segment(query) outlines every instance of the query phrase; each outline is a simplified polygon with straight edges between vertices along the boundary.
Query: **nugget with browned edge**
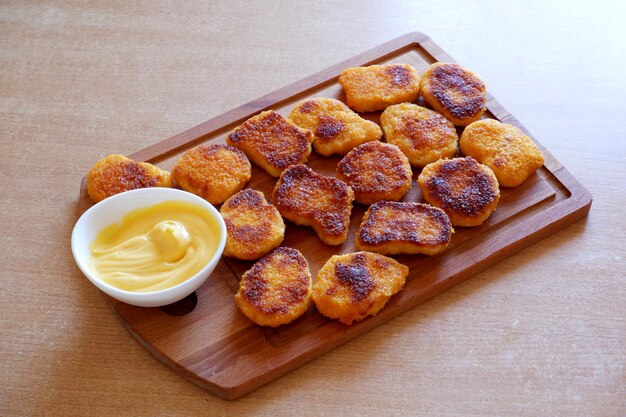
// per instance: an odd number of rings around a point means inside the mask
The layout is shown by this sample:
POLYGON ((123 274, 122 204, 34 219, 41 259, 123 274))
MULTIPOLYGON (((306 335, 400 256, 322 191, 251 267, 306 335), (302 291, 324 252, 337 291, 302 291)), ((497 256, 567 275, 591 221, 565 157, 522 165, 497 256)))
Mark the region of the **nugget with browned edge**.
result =
POLYGON ((485 110, 487 98, 485 83, 473 72, 456 63, 443 63, 439 62, 430 66, 422 75, 420 83, 420 90, 425 100, 433 109, 442 114, 457 126, 466 126, 480 118, 485 110))
POLYGON ((351 151, 340 161, 337 167, 338 178, 346 182, 354 191, 356 201, 362 204, 370 204, 376 201, 385 200, 398 200, 404 196, 411 186, 412 171, 408 159, 397 146, 384 143, 377 141, 362 144, 351 151))
POLYGON ((485 119, 473 123, 466 127, 461 137, 460 148, 463 153, 490 167, 498 179, 500 185, 504 187, 515 187, 521 184, 544 164, 544 158, 542 153, 533 141, 522 131, 516 127, 509 124, 504 124, 494 119, 485 119))
POLYGON ((284 171, 277 182, 273 192, 273 203, 284 218, 300 225, 311 226, 323 242, 330 245, 338 245, 344 242, 347 237, 354 194, 351 188, 339 179, 318 174, 305 165, 294 165, 284 171))
POLYGON ((385 142, 398 146, 407 157, 413 166, 422 167, 439 159, 453 157, 457 148, 458 137, 453 123, 437 112, 411 103, 403 103, 397 105, 389 106, 381 115, 381 122, 385 135, 385 142))
POLYGON ((227 237, 224 251, 224 255, 244 260, 252 260, 260 258, 281 244, 284 237, 285 225, 281 216, 277 209, 267 202, 262 192, 248 188, 239 192, 224 202, 220 209, 220 213, 224 220, 227 230, 227 237))
POLYGON ((418 178, 418 183, 425 200, 429 203, 444 210, 449 217, 453 226, 477 226, 483 223, 495 210, 500 197, 500 193, 497 178, 491 169, 485 165, 479 163, 471 157, 439 160, 424 167, 418 178))
POLYGON ((373 65, 365 67, 359 67, 349 68, 343 71, 338 80, 346 94, 347 105, 354 110, 360 112, 371 112, 385 109, 389 105, 405 102, 412 102, 416 100, 419 94, 419 85, 420 77, 417 71, 410 64, 390 64, 386 65, 373 65))
POLYGON ((290 165, 306 163, 311 153, 311 145, 313 138, 311 131, 299 127, 274 111, 270 110, 261 113, 249 119, 231 133, 226 139, 227 143, 240 149, 246 153, 251 161, 276 178, 290 165))
POLYGON ((312 131, 314 135, 313 148, 319 153, 325 156, 329 156, 333 154, 345 154, 355 147, 365 142, 379 140, 382 136, 382 131, 378 124, 362 118, 341 101, 330 98, 315 98, 305 100, 297 104, 288 116, 289 120, 301 127, 312 131))
POLYGON ((312 282, 308 262, 298 250, 286 247, 279 247, 258 261, 242 276, 239 289, 235 297, 236 303, 244 315, 257 324, 263 326, 277 327, 291 322, 308 310, 311 300, 312 282))
POLYGON ((312 296, 316 306, 320 313, 348 325, 363 319, 369 315, 374 316, 382 309, 391 297, 402 289, 409 271, 408 267, 391 258, 378 254, 367 252, 358 252, 342 255, 336 255, 330 258, 320 270, 315 283, 312 296))
POLYGON ((181 188, 199 196, 214 204, 220 204, 243 188, 251 177, 251 164, 243 152, 231 146, 219 144, 202 145, 185 152, 172 168, 172 174, 174 179, 181 188))
POLYGON ((171 173, 146 162, 136 162, 122 155, 116 154, 112 154, 99 160, 90 170, 87 175, 87 188, 88 194, 91 200, 96 203, 116 194, 126 191, 142 188, 155 187, 172 187, 173 183, 171 173))
POLYGON ((442 209, 425 204, 408 202, 379 201, 371 205, 365 214, 355 240, 357 249, 384 254, 419 254, 434 255, 445 250, 450 242, 453 229, 449 217, 442 209))

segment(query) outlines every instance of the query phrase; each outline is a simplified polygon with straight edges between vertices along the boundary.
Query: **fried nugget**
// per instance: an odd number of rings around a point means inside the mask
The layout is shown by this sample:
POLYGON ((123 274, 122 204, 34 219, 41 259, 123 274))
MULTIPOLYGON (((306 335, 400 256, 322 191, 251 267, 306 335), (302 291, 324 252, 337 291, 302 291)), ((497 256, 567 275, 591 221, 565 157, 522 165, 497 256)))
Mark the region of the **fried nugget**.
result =
POLYGON ((263 326, 277 327, 291 322, 308 310, 311 301, 312 281, 308 263, 302 254, 296 249, 285 247, 279 247, 258 261, 242 276, 239 289, 235 297, 236 303, 245 316, 257 324, 263 326))
POLYGON ((409 268, 393 259, 382 255, 368 252, 358 252, 342 255, 336 255, 330 258, 320 270, 313 288, 313 299, 318 310, 323 315, 349 325, 370 315, 376 315, 385 305, 389 299, 403 288, 409 268))
POLYGON ((338 245, 344 242, 347 237, 354 194, 353 190, 341 180, 318 174, 305 165, 294 165, 285 170, 277 182, 273 192, 273 203, 284 218, 300 225, 311 226, 323 242, 329 245, 338 245))
POLYGON ((453 124, 439 113, 411 103, 404 103, 387 107, 381 115, 381 122, 387 143, 398 146, 407 156, 412 166, 422 167, 439 159, 453 157, 457 148, 458 137, 453 124))
POLYGON ((466 126, 480 118, 485 110, 487 96, 485 84, 476 74, 456 63, 442 63, 438 62, 430 66, 422 75, 420 83, 420 90, 425 100, 430 106, 450 120, 457 126, 466 126))
POLYGON ((122 155, 117 154, 113 154, 99 160, 90 170, 87 175, 87 188, 88 194, 91 200, 96 203, 116 194, 126 191, 142 188, 155 187, 173 187, 172 175, 167 171, 145 162, 136 162, 122 155))
POLYGON ((227 143, 240 149, 247 154, 250 160, 274 177, 278 177, 285 169, 291 165, 306 163, 311 153, 311 144, 313 140, 313 134, 308 130, 299 127, 274 111, 270 110, 261 113, 249 119, 231 133, 226 139, 227 143))
POLYGON ((369 141, 379 140, 382 136, 382 131, 378 124, 362 118, 341 101, 329 98, 316 98, 303 101, 297 104, 288 116, 289 120, 302 128, 312 131, 314 135, 313 147, 319 153, 325 156, 329 156, 333 154, 345 154, 356 146, 369 141))
POLYGON ((349 68, 343 71, 338 80, 345 92, 348 106, 357 112, 370 112, 384 109, 390 105, 405 102, 412 102, 416 100, 419 94, 419 83, 420 77, 417 71, 409 64, 389 64, 387 65, 373 65, 366 67, 359 67, 349 68))
POLYGON ((496 209, 500 196, 497 178, 491 169, 485 165, 479 163, 471 157, 440 160, 424 167, 418 178, 418 183, 425 200, 429 203, 444 210, 454 226, 477 226, 483 223, 492 213, 496 209))
POLYGON ((251 177, 251 164, 243 152, 231 146, 220 144, 198 146, 185 152, 172 168, 172 174, 174 179, 181 188, 199 196, 214 204, 220 204, 244 187, 251 177))
POLYGON ((355 240, 357 249, 384 254, 419 254, 434 255, 445 250, 450 241, 453 230, 450 220, 447 215, 442 209, 425 204, 406 202, 381 201, 371 205, 365 214, 355 240))
POLYGON ((370 204, 376 201, 385 200, 398 200, 404 196, 411 186, 412 171, 408 159, 397 146, 384 143, 377 141, 362 144, 351 151, 340 161, 337 168, 338 178, 346 182, 354 191, 356 201, 362 204, 370 204))
POLYGON ((461 137, 460 148, 463 153, 490 167, 498 179, 500 185, 504 187, 515 187, 521 184, 544 164, 544 158, 542 153, 531 139, 516 127, 509 124, 504 124, 492 119, 485 119, 473 123, 466 127, 461 137))
POLYGON ((277 209, 267 202, 262 192, 248 188, 239 192, 227 200, 222 206, 220 212, 227 227, 227 237, 224 251, 224 255, 244 260, 252 260, 260 258, 281 244, 284 238, 285 225, 281 216, 277 209))

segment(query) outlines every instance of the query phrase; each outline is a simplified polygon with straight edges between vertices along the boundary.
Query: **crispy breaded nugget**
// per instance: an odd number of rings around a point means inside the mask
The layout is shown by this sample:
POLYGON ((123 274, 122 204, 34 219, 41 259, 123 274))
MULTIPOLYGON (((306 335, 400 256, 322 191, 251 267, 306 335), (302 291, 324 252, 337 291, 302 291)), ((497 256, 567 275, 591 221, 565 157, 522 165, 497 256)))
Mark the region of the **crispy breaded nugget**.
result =
POLYGON ((445 250, 450 241, 453 230, 448 216, 442 209, 425 204, 406 202, 381 201, 371 205, 364 216, 359 230, 356 236, 356 247, 360 250, 364 250, 384 254, 419 254, 434 255, 445 250))
POLYGON ((220 144, 198 146, 185 152, 172 169, 173 178, 181 188, 199 196, 214 204, 220 204, 244 187, 251 177, 251 165, 245 154, 239 150, 231 146, 220 144))
POLYGON ((453 124, 439 113, 411 103, 405 103, 387 107, 381 115, 381 119, 386 141, 399 147, 409 159, 411 164, 418 167, 422 167, 439 159, 452 157, 456 153, 458 137, 453 124))
POLYGON ((258 325, 276 327, 291 322, 306 312, 309 307, 311 299, 312 282, 308 262, 298 250, 286 247, 279 247, 258 261, 242 276, 239 289, 235 296, 236 304, 247 317, 258 325))
POLYGON ((273 203, 284 218, 298 224, 312 227, 323 242, 329 245, 338 245, 344 242, 347 237, 354 194, 351 188, 342 181, 338 179, 321 175, 316 173, 305 165, 294 165, 285 170, 277 182, 273 192, 273 203))
POLYGON ((247 120, 227 137, 226 142, 244 151, 253 162, 274 177, 278 177, 288 166, 307 162, 311 152, 311 144, 313 140, 313 134, 308 130, 299 127, 274 111, 270 110, 261 113, 247 120))
POLYGON ((248 188, 241 191, 230 198, 222 205, 220 212, 225 222, 227 230, 227 237, 224 251, 224 255, 244 260, 252 260, 260 258, 281 244, 284 237, 285 225, 281 216, 277 209, 267 202, 262 192, 248 188))
POLYGON ((496 209, 500 196, 497 178, 489 167, 479 163, 471 157, 440 160, 424 167, 418 178, 418 183, 425 199, 429 203, 444 210, 454 226, 477 226, 483 223, 492 213, 496 209))
POLYGON ((289 120, 301 127, 312 131, 314 135, 313 147, 319 153, 325 156, 329 156, 333 154, 345 154, 353 148, 365 142, 379 140, 382 136, 382 130, 376 123, 362 118, 341 101, 329 98, 316 98, 303 101, 297 104, 288 116, 289 120))
POLYGON ((370 315, 376 315, 385 305, 389 299, 403 288, 409 268, 393 259, 382 255, 368 252, 358 252, 342 255, 336 255, 330 258, 320 270, 313 288, 313 299, 317 308, 323 315, 349 325, 370 315))
POLYGON ((362 204, 369 204, 381 200, 398 200, 404 196, 411 186, 412 171, 408 159, 397 146, 384 143, 377 141, 362 144, 351 151, 340 161, 337 167, 338 178, 346 182, 354 191, 356 201, 362 204))
POLYGON ((506 187, 515 187, 523 183, 533 173, 544 164, 543 154, 529 137, 516 127, 509 124, 504 124, 492 119, 485 119, 473 123, 466 127, 461 137, 460 148, 463 153, 490 167, 494 172, 501 186, 506 187))
POLYGON ((485 84, 476 74, 456 63, 439 63, 432 64, 422 75, 420 85, 420 90, 426 102, 437 111, 453 122, 456 126, 465 126, 479 119, 485 110, 487 97, 485 84))
POLYGON ((173 187, 172 177, 170 173, 151 164, 143 162, 135 162, 125 156, 117 154, 113 154, 99 160, 90 170, 87 175, 87 186, 88 194, 91 200, 96 203, 118 193, 135 189, 151 187, 173 187))
POLYGON ((417 71, 410 64, 389 64, 387 65, 373 65, 366 67, 359 67, 349 68, 343 71, 338 80, 345 91, 348 106, 357 112, 370 112, 384 109, 390 105, 405 102, 412 102, 416 100, 419 94, 419 83, 420 77, 417 71))

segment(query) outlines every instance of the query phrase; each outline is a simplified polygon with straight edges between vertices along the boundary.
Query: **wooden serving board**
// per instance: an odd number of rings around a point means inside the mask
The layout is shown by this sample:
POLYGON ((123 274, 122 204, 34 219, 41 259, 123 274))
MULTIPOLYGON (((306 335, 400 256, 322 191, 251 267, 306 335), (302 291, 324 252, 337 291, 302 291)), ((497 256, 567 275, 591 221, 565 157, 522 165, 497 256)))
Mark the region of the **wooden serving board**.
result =
MULTIPOLYGON (((520 187, 503 190, 498 209, 484 225, 473 228, 457 227, 449 248, 438 256, 396 256, 398 260, 411 268, 403 291, 394 296, 379 314, 349 326, 321 316, 313 305, 305 315, 292 323, 275 329, 259 327, 243 316, 235 305, 233 297, 240 277, 253 263, 224 258, 203 286, 187 299, 166 308, 144 308, 132 306, 107 297, 107 301, 133 336, 156 357, 181 375, 217 396, 230 400, 238 398, 366 332, 586 215, 592 203, 591 194, 538 143, 545 156, 545 165, 520 187)), ((453 62, 452 58, 423 33, 409 33, 219 116, 129 156, 134 160, 152 162, 168 170, 182 153, 194 146, 207 143, 223 143, 227 134, 246 119, 263 110, 273 109, 286 116, 297 101, 312 97, 330 97, 346 100, 337 81, 344 68, 374 64, 409 63, 422 72, 431 64, 438 61, 453 62)), ((330 255, 355 251, 353 238, 365 210, 365 206, 355 205, 352 214, 349 238, 343 245, 335 247, 324 245, 310 228, 300 227, 288 222, 284 245, 299 249, 309 261, 313 278, 330 255)), ((334 176, 339 157, 324 158, 314 152, 308 164, 317 172, 334 176)), ((524 128, 520 123, 489 95, 486 116, 524 128)), ((250 187, 261 190, 269 197, 276 180, 254 166, 250 187)), ((80 214, 91 205, 83 178, 78 207, 80 214)), ((421 201, 420 191, 415 182, 404 201, 421 201)), ((363 115, 378 122, 378 113, 363 115)))

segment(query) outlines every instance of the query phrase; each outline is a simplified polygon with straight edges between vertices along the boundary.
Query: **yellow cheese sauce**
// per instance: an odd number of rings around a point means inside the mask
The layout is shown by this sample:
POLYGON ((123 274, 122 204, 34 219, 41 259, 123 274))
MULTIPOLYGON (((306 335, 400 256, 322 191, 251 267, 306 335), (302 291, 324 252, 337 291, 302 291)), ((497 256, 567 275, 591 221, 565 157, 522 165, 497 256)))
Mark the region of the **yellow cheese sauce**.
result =
POLYGON ((190 278, 204 267, 217 251, 220 235, 219 222, 209 214, 206 209, 194 204, 181 201, 169 201, 152 206, 135 210, 126 215, 120 222, 103 228, 90 245, 91 255, 91 266, 101 280, 119 289, 139 292, 156 291, 174 286, 190 278))

